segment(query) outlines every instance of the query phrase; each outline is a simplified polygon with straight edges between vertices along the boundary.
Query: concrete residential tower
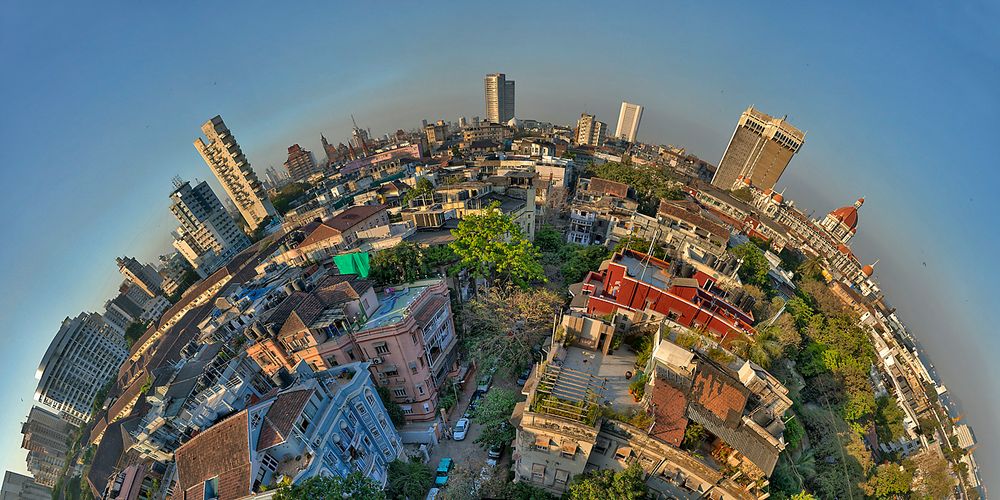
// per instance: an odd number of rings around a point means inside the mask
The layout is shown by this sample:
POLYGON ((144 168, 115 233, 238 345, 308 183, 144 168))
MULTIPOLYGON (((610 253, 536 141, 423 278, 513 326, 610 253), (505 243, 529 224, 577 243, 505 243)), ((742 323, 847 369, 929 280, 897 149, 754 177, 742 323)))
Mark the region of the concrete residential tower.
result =
POLYGON ((69 449, 67 442, 74 428, 55 414, 37 406, 32 406, 26 421, 22 425, 22 448, 28 451, 26 459, 28 468, 37 483, 49 487, 53 486, 61 475, 66 462, 69 449))
POLYGON ((195 140, 194 145, 223 187, 227 194, 237 207, 246 222, 250 232, 255 231, 268 216, 272 216, 276 213, 262 186, 236 140, 219 115, 202 125, 202 131, 208 140, 207 144, 201 137, 195 140))
POLYGON ((607 130, 607 125, 603 122, 596 120, 596 116, 583 113, 578 121, 576 134, 577 144, 587 146, 599 147, 604 145, 605 137, 607 130))
POLYGON ((615 138, 631 142, 635 142, 643 110, 642 106, 622 101, 621 107, 615 134, 615 138))
POLYGON ((46 351, 36 373, 38 384, 35 394, 35 400, 58 412, 60 418, 76 426, 85 424, 92 414, 92 404, 97 394, 115 374, 128 353, 125 339, 108 326, 100 315, 93 313, 82 313, 75 318, 64 320, 60 329, 46 351))
POLYGON ((723 189, 732 189, 738 180, 746 179, 754 186, 762 190, 772 189, 784 171, 793 156, 802 146, 805 134, 791 125, 784 118, 776 119, 751 107, 743 112, 713 179, 712 184, 723 189))
POLYGON ((512 80, 506 80, 505 74, 501 73, 496 73, 485 76, 486 120, 492 123, 498 123, 505 124, 515 116, 515 82, 512 80))
POLYGON ((170 195, 172 202, 170 209, 181 225, 174 233, 175 239, 173 245, 203 278, 216 270, 238 252, 249 246, 249 239, 236 225, 206 181, 192 187, 189 182, 177 180, 175 182, 176 189, 170 195))

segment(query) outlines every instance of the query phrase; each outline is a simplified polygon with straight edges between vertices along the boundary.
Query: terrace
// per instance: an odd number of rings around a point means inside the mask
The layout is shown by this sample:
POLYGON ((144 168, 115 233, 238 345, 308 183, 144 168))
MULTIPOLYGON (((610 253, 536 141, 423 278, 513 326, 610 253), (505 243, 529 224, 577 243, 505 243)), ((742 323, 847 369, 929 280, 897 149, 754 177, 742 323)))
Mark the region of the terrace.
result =
POLYGON ((574 346, 568 347, 559 346, 540 367, 539 378, 531 408, 532 412, 546 414, 591 425, 595 424, 601 406, 608 406, 617 411, 622 411, 632 408, 636 404, 629 393, 629 384, 635 373, 635 355, 623 350, 615 354, 604 354, 574 346))
POLYGON ((426 289, 440 280, 422 280, 400 287, 388 287, 382 292, 377 295, 379 302, 379 307, 362 327, 365 331, 393 325, 402 321, 412 312, 411 308, 426 289))

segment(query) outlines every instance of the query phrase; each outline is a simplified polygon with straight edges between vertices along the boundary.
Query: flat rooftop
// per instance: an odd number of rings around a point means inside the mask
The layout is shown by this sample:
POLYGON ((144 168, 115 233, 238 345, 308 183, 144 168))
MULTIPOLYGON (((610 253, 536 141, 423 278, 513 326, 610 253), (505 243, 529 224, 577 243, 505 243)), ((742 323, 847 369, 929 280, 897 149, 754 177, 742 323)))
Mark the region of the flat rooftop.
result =
POLYGON ((379 302, 379 307, 362 327, 366 329, 374 329, 395 324, 403 320, 411 313, 410 309, 420 295, 430 286, 438 283, 441 279, 427 279, 401 286, 387 287, 377 295, 379 302))
MULTIPOLYGON (((589 378, 591 389, 597 396, 597 403, 610 405, 617 411, 637 405, 629 392, 629 385, 637 374, 635 367, 636 355, 625 349, 620 349, 613 354, 606 354, 577 347, 571 347, 556 353, 553 363, 562 368, 572 370, 589 378), (631 372, 631 378, 626 378, 627 372, 631 372)), ((572 394, 575 383, 560 384, 558 380, 553 388, 552 393, 560 398, 573 400, 572 394)))
MULTIPOLYGON (((647 263, 645 260, 640 260, 628 254, 623 254, 616 262, 626 267, 628 275, 638 280, 656 287, 662 290, 666 290, 670 288, 669 277, 656 263, 651 261, 647 263)), ((639 251, 644 251, 647 249, 639 249, 639 251)))

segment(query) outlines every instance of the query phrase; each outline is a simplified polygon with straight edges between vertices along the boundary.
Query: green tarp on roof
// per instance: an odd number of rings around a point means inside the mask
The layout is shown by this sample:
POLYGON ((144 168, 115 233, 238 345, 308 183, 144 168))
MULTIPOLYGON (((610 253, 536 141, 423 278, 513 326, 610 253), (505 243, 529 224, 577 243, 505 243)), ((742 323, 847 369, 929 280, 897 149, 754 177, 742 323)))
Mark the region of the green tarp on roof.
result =
POLYGON ((355 253, 342 254, 334 256, 333 260, 341 274, 354 274, 366 279, 370 272, 370 255, 366 252, 353 252, 355 253))

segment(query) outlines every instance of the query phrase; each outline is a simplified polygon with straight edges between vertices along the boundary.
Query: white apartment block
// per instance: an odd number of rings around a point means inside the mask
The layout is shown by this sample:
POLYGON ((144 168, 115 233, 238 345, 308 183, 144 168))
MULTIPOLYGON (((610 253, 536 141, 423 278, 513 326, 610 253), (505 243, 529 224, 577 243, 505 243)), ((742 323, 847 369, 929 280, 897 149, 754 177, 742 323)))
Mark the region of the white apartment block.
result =
POLYGON ((74 319, 66 318, 46 352, 36 372, 38 383, 34 397, 36 401, 56 411, 61 418, 74 425, 83 425, 91 417, 93 401, 96 395, 115 374, 128 353, 124 338, 105 323, 102 317, 95 313, 82 313, 74 319))

